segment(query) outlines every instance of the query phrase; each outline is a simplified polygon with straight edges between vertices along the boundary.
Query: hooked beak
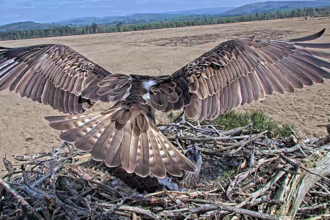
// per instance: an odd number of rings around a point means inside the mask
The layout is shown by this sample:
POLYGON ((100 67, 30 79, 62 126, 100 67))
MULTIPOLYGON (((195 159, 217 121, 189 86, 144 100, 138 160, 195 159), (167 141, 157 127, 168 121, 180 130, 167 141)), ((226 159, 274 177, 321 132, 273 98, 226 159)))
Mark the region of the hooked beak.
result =
POLYGON ((199 152, 197 147, 195 145, 194 149, 195 147, 195 153, 193 155, 194 161, 195 159, 196 163, 199 157, 199 152))

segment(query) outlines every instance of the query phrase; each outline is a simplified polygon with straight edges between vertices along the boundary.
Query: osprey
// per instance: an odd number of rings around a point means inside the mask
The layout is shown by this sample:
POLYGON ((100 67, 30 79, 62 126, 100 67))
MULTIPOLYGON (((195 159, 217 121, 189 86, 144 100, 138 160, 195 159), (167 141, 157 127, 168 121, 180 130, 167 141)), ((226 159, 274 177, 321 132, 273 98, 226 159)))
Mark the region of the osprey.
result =
POLYGON ((145 178, 149 173, 159 178, 164 178, 167 172, 174 176, 182 176, 182 170, 194 173, 197 169, 194 164, 179 152, 157 128, 155 122, 154 110, 165 112, 182 109, 189 119, 200 121, 214 118, 234 108, 263 98, 274 93, 294 92, 294 89, 315 83, 322 83, 324 78, 330 78, 329 52, 323 49, 330 49, 330 43, 304 43, 318 38, 324 33, 325 29, 320 32, 306 37, 288 40, 260 40, 249 37, 226 41, 196 59, 169 76, 149 76, 113 74, 65 45, 50 44, 16 48, 0 47, 0 90, 9 90, 36 101, 50 106, 68 115, 49 117, 45 118, 52 128, 63 131, 60 138, 65 141, 73 143, 77 149, 89 152, 94 160, 103 161, 110 167, 122 166, 128 173, 134 173, 145 178), (94 102, 115 102, 114 106, 105 111, 88 114, 84 114, 85 110, 93 106, 94 102))

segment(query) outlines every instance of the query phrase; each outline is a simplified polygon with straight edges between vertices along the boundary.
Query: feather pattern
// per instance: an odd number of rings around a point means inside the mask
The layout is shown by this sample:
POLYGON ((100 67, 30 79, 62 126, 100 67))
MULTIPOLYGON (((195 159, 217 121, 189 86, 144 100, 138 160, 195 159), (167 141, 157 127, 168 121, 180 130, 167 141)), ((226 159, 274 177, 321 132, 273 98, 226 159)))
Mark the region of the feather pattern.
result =
POLYGON ((0 57, 2 57, 0 64, 0 91, 8 89, 17 93, 24 97, 30 98, 34 101, 38 101, 44 104, 49 104, 54 108, 64 113, 77 114, 82 112, 91 106, 92 102, 86 99, 81 99, 81 93, 92 83, 96 81, 100 81, 107 76, 112 74, 73 50, 69 46, 61 45, 48 44, 42 45, 18 48, 4 48, 0 49, 0 57), (73 108, 66 108, 71 104, 64 103, 64 95, 68 92, 75 95, 76 99, 65 99, 67 101, 74 100, 73 108), (47 89, 57 88, 45 91, 43 89, 45 83, 48 83, 47 89), (44 96, 50 97, 48 99, 40 97, 44 96), (88 102, 90 105, 81 105, 88 102), (90 80, 91 76, 93 76, 93 80, 90 80))
MULTIPOLYGON (((185 103, 183 107, 186 115, 189 118, 200 121, 213 118, 241 105, 247 104, 265 98, 265 95, 270 95, 276 93, 294 92, 294 88, 303 88, 304 85, 313 85, 313 83, 322 83, 324 78, 330 78, 330 61, 323 58, 330 58, 329 52, 324 50, 329 49, 329 44, 325 43, 300 43, 303 42, 313 40, 322 36, 325 30, 320 32, 306 37, 288 40, 259 40, 252 37, 226 41, 188 64, 173 74, 171 79, 175 82, 181 81, 186 81, 188 85, 190 96, 190 103, 185 103), (210 113, 205 111, 212 98, 212 106, 217 106, 221 110, 210 113), (219 99, 219 105, 214 97, 215 93, 219 99)), ((166 111, 169 109, 163 108, 155 108, 161 111, 166 111)), ((162 105, 166 105, 166 99, 163 99, 162 105)))
POLYGON ((151 116, 151 108, 140 102, 135 102, 136 98, 119 102, 110 110, 102 112, 72 116, 57 116, 45 118, 51 127, 55 129, 64 131, 59 137, 65 141, 73 143, 76 148, 85 151, 90 151, 94 160, 104 160, 107 166, 117 166, 121 164, 124 169, 129 173, 134 172, 143 177, 147 176, 149 172, 153 175, 159 178, 164 178, 167 172, 175 176, 182 176, 182 169, 190 172, 194 172, 196 167, 175 148, 159 131, 154 124, 154 120, 151 116), (123 126, 116 126, 117 122, 123 126))

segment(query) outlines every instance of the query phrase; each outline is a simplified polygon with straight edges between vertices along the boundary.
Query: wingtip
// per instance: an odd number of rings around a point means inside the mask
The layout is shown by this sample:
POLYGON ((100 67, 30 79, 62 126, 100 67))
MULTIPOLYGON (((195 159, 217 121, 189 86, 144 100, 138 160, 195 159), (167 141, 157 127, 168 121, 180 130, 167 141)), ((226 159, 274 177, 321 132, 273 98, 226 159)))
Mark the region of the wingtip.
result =
POLYGON ((324 29, 323 29, 320 31, 314 34, 299 38, 291 39, 287 41, 294 42, 301 42, 314 40, 319 38, 325 33, 326 29, 325 27, 324 29))
POLYGON ((43 118, 45 119, 44 120, 48 122, 48 123, 52 121, 52 119, 50 119, 54 116, 47 116, 43 118))
POLYGON ((314 35, 317 35, 319 37, 320 37, 325 33, 326 29, 325 27, 324 29, 323 29, 319 32, 314 35))
POLYGON ((12 48, 0 46, 0 50, 5 50, 12 49, 12 48))
POLYGON ((45 120, 49 123, 56 121, 64 120, 62 119, 66 116, 48 116, 44 117, 44 119, 45 120))

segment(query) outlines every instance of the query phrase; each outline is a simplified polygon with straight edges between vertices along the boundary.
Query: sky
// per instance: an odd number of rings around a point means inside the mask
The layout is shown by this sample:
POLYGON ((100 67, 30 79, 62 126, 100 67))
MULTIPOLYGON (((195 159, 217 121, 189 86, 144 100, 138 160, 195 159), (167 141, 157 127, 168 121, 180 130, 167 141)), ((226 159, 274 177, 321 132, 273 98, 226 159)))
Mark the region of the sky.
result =
POLYGON ((170 12, 195 9, 218 7, 236 7, 255 2, 259 0, 232 0, 228 1, 218 0, 0 0, 0 25, 16 22, 27 21, 32 21, 42 23, 56 22, 79 17, 94 17, 117 16, 139 13, 149 13, 170 12))

